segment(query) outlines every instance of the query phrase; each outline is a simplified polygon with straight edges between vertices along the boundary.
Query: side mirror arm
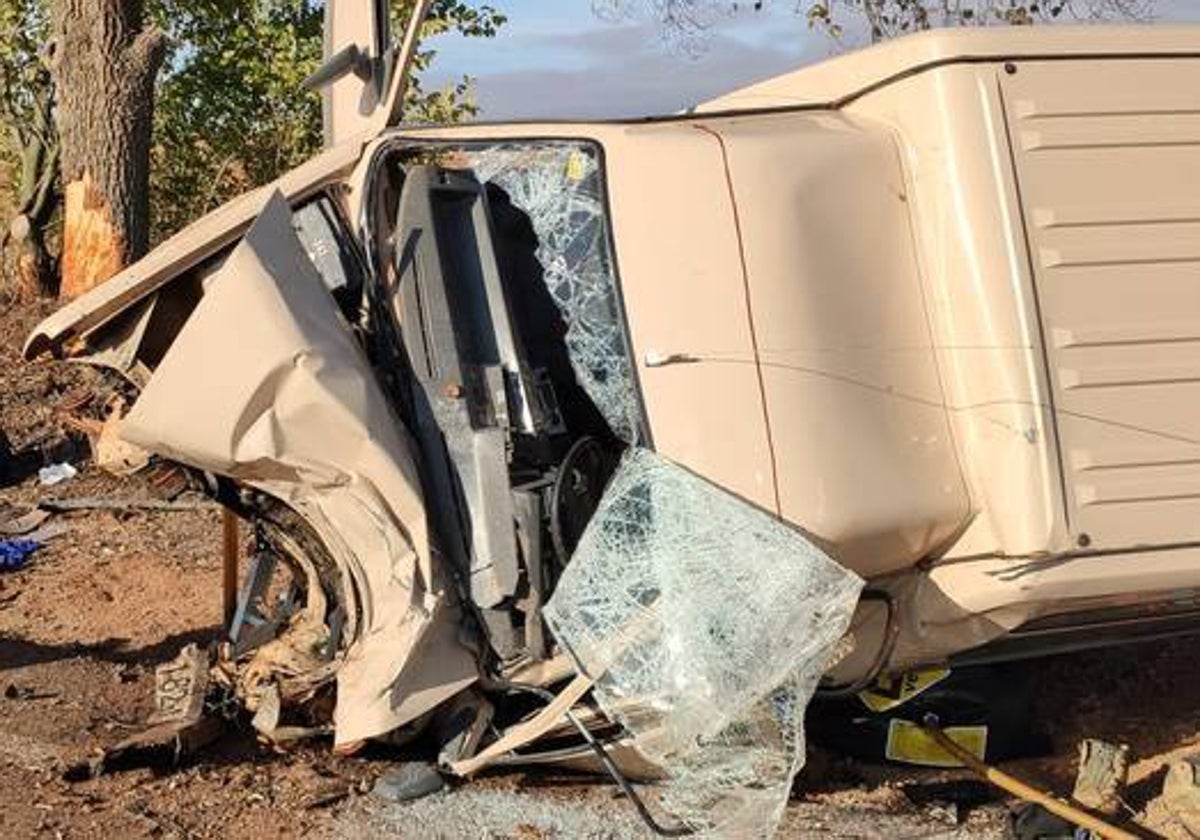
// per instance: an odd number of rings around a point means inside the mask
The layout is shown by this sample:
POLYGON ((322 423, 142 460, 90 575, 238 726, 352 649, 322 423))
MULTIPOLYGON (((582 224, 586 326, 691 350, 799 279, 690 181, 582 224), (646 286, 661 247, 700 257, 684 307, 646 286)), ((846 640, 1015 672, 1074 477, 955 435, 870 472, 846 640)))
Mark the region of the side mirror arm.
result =
POLYGON ((302 90, 311 91, 319 90, 332 84, 349 74, 353 74, 365 82, 371 81, 374 75, 372 59, 356 44, 350 44, 331 57, 301 83, 302 90))

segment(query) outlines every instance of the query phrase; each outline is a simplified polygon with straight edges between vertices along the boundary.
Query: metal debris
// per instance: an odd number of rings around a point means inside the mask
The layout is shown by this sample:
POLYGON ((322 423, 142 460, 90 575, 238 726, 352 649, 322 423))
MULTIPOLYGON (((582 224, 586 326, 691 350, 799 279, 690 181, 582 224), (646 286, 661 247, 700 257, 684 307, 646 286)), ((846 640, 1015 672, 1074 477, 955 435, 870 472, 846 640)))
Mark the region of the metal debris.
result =
POLYGON ((0 510, 0 535, 9 536, 21 536, 29 533, 44 523, 50 516, 50 512, 39 508, 17 507, 5 505, 3 510, 0 510))
POLYGON ((219 507, 216 503, 208 500, 182 501, 169 502, 156 500, 102 498, 99 497, 81 497, 69 499, 44 499, 38 502, 39 507, 47 511, 64 513, 84 511, 118 511, 182 512, 214 510, 219 507))
POLYGON ((72 781, 94 778, 105 773, 138 767, 163 765, 176 766, 186 757, 195 753, 216 740, 223 728, 223 721, 205 712, 210 683, 209 675, 210 657, 195 645, 187 645, 175 659, 158 667, 155 676, 155 710, 147 720, 147 728, 86 761, 70 766, 63 776, 72 781))

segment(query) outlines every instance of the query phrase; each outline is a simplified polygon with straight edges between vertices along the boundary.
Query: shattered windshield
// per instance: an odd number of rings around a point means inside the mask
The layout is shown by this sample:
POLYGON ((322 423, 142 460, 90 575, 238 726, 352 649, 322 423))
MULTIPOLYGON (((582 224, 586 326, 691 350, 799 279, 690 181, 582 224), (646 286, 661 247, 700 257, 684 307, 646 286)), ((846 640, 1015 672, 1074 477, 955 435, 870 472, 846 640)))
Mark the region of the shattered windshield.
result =
POLYGON ((589 144, 578 142, 548 142, 535 144, 505 145, 464 152, 478 179, 502 188, 515 207, 526 213, 538 238, 537 257, 542 266, 545 285, 567 324, 566 346, 576 377, 616 435, 631 443, 639 439, 640 411, 610 249, 601 166, 597 151, 589 144))
POLYGON ((619 467, 546 611, 549 627, 585 673, 595 680, 595 697, 607 714, 631 732, 640 751, 665 771, 664 806, 695 829, 716 829, 721 837, 769 836, 785 804, 793 777, 804 761, 803 712, 853 613, 863 582, 788 526, 648 450, 631 449, 619 467))

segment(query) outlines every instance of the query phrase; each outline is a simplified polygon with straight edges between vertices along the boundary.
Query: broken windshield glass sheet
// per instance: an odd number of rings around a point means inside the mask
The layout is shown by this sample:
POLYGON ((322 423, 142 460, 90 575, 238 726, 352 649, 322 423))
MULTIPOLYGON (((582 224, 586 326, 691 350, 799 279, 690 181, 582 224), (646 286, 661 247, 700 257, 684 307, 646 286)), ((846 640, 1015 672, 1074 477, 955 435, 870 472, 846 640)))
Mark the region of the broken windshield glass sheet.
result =
POLYGON ((153 374, 124 423, 123 437, 165 458, 232 479, 283 503, 312 529, 334 567, 321 574, 301 562, 298 569, 309 585, 303 610, 295 614, 277 638, 259 648, 252 661, 240 663, 241 684, 251 710, 276 687, 288 700, 286 687, 323 674, 337 679, 336 742, 340 747, 385 734, 423 715, 476 680, 475 659, 457 640, 459 617, 449 586, 429 548, 424 504, 407 437, 374 379, 368 364, 296 235, 287 203, 277 194, 205 289, 204 296, 153 374), (341 637, 332 662, 317 654, 341 637), (345 605, 344 616, 332 615, 334 601, 345 605), (318 576, 326 576, 337 585, 318 586, 318 576))
POLYGON ((638 749, 667 773, 663 804, 691 827, 735 837, 767 836, 774 830, 804 756, 802 715, 851 618, 864 583, 786 525, 702 479, 648 451, 635 449, 624 457, 549 604, 545 615, 554 635, 595 683, 595 697, 606 714, 629 730, 638 749))
POLYGON ((632 365, 626 343, 610 248, 604 202, 602 172, 597 154, 587 143, 551 142, 536 145, 496 146, 481 150, 465 150, 466 159, 480 181, 489 182, 503 189, 514 205, 528 215, 539 241, 537 256, 543 268, 545 284, 568 325, 566 345, 577 378, 616 435, 635 443, 640 422, 632 365))

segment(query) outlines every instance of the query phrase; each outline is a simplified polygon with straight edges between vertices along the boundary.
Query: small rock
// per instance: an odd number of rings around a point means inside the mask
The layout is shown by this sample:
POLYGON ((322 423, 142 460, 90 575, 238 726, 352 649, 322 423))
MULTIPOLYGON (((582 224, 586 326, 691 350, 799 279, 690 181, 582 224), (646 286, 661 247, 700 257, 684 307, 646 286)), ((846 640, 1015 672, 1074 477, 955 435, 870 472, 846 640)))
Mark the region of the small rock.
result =
POLYGON ((427 796, 442 790, 445 786, 445 779, 432 764, 421 762, 404 762, 394 769, 387 772, 377 780, 372 791, 373 795, 388 802, 397 803, 407 802, 427 796))
POLYGON ((1157 801, 1185 830, 1189 835, 1194 836, 1200 831, 1200 757, 1194 756, 1189 758, 1174 762, 1170 766, 1164 780, 1162 793, 1157 801))
POLYGON ((926 813, 928 818, 932 820, 952 826, 958 826, 961 822, 961 814, 958 804, 954 802, 938 802, 929 804, 926 813))
POLYGON ((1087 739, 1079 744, 1079 765, 1073 796, 1076 801, 1088 808, 1108 816, 1118 814, 1127 784, 1130 760, 1130 748, 1126 745, 1113 744, 1097 739, 1087 739))

